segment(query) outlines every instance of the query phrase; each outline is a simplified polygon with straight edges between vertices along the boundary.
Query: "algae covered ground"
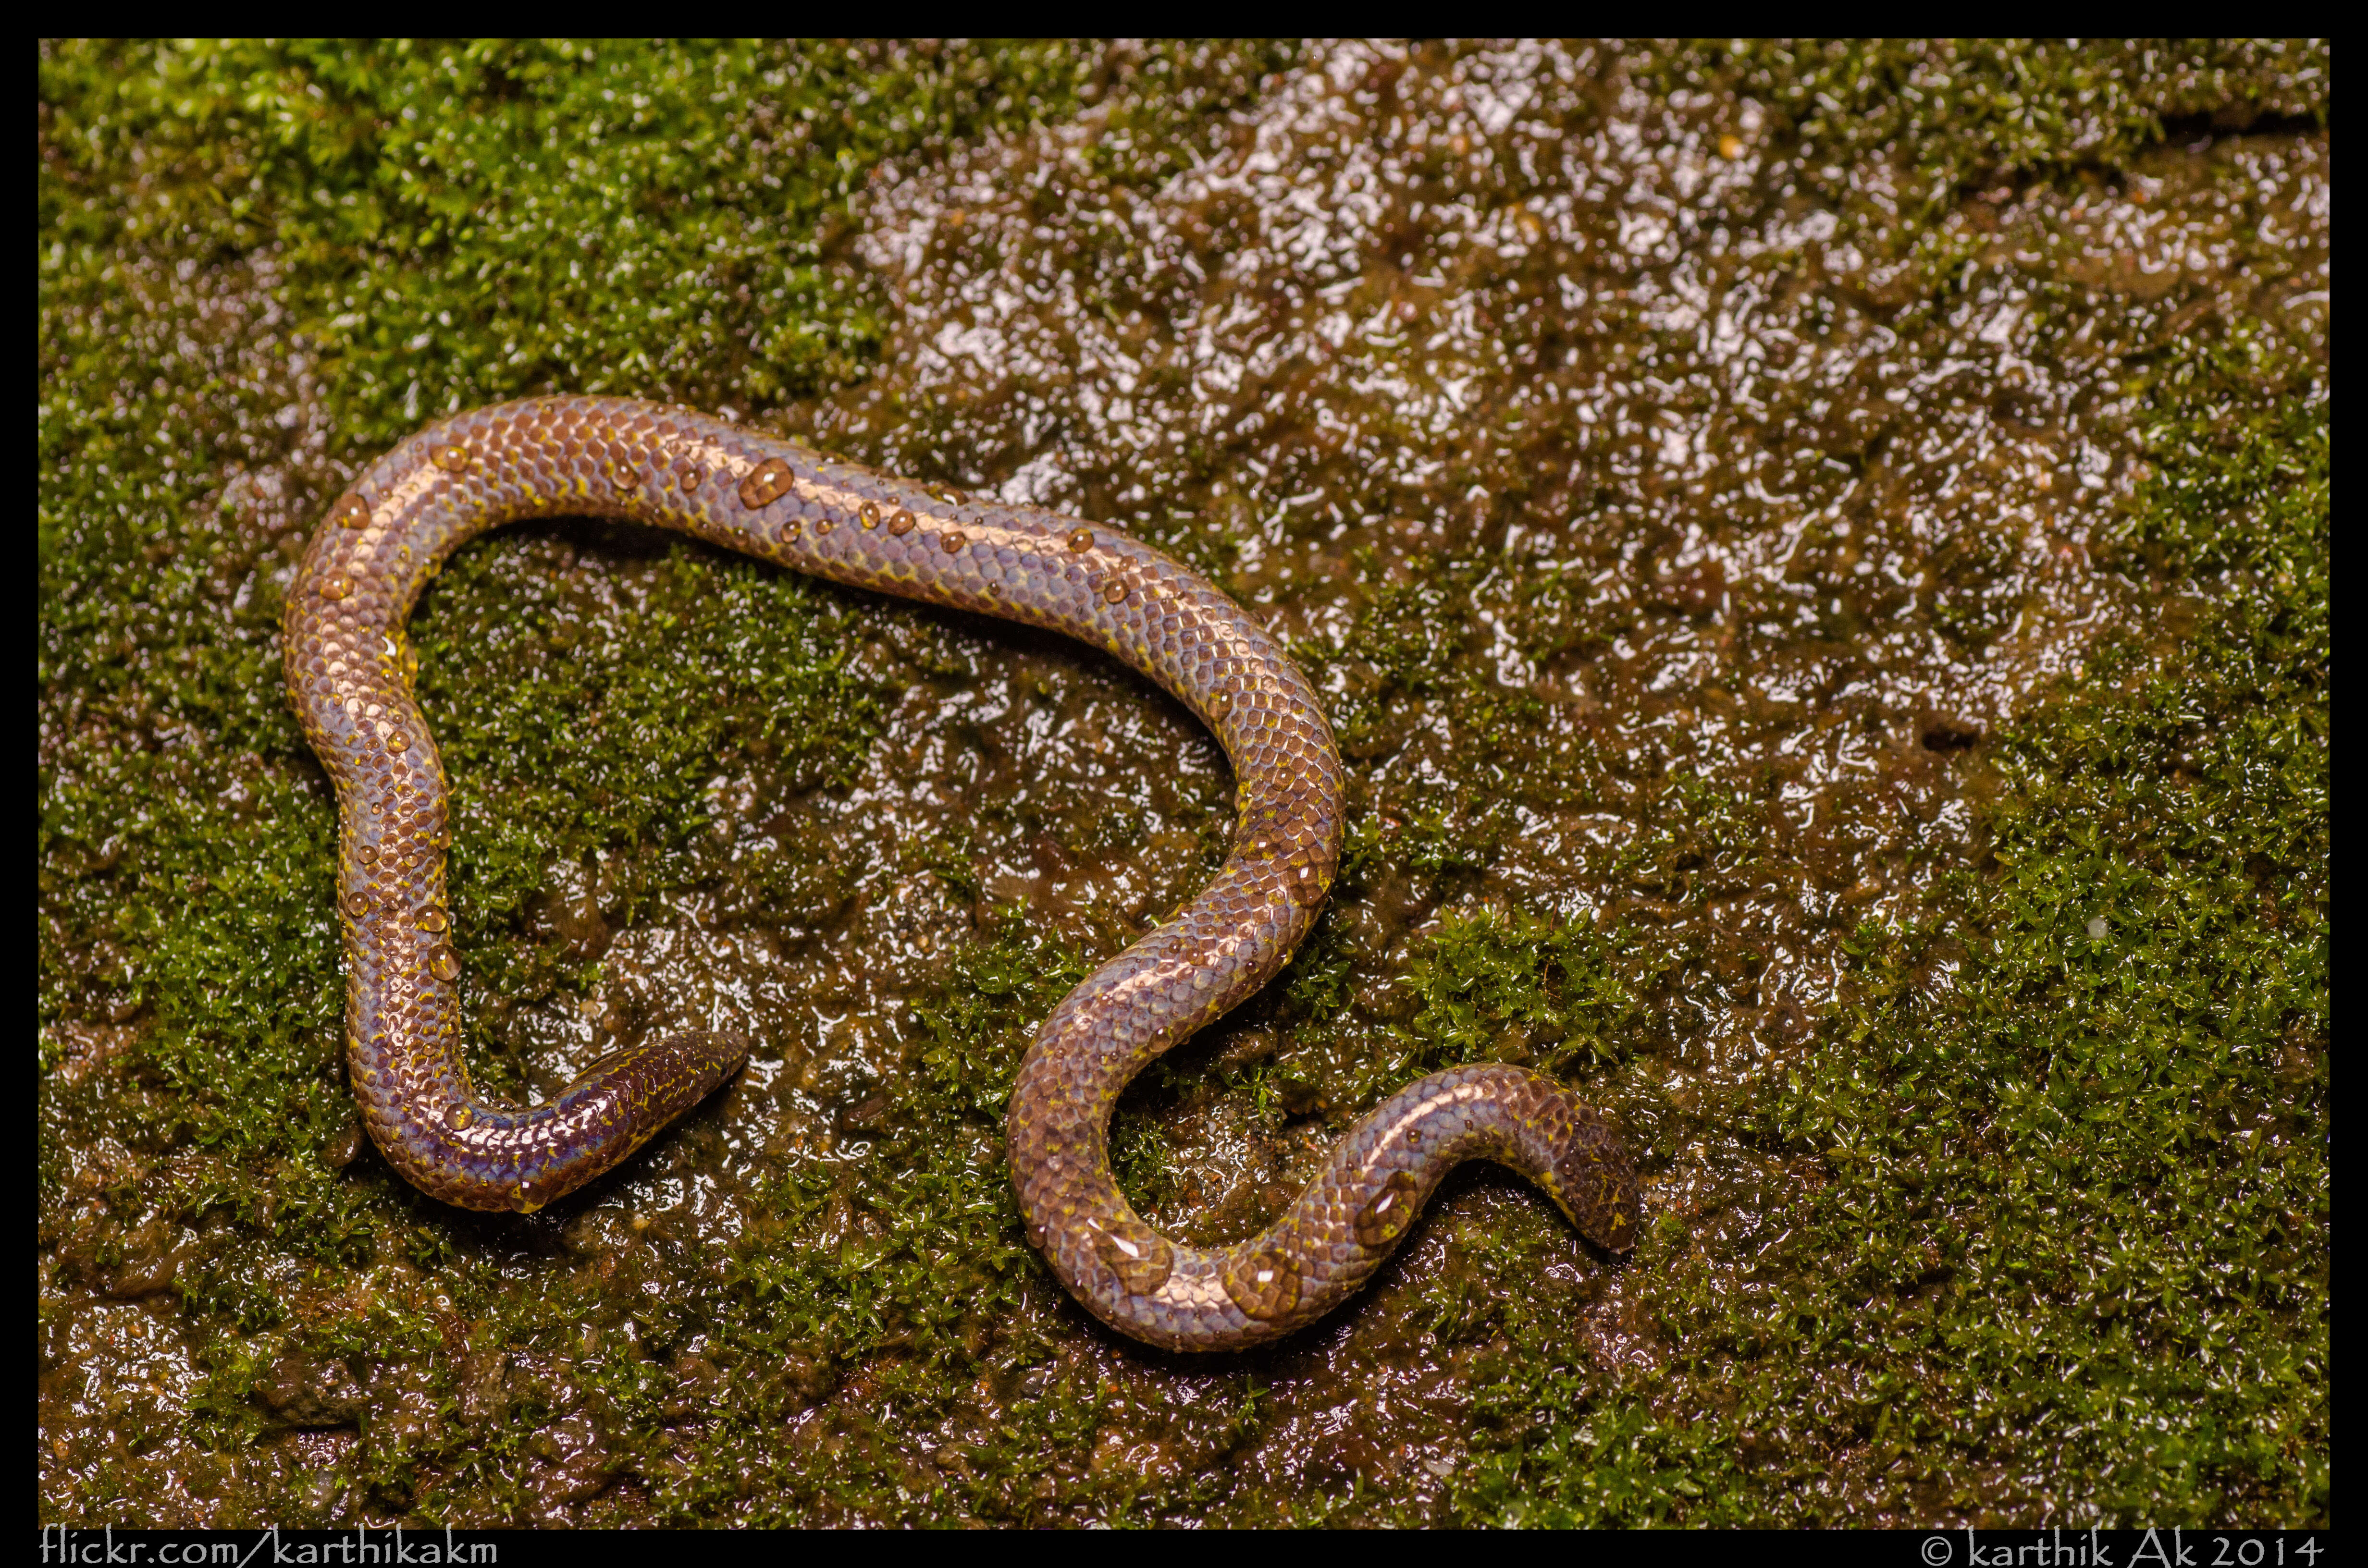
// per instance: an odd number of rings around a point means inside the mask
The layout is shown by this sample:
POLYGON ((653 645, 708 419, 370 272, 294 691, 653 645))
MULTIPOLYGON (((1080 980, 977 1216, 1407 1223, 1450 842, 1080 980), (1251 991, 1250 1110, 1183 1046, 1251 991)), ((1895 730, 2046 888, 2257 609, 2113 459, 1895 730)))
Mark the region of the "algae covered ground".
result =
POLYGON ((2328 1524, 2330 50, 2323 44, 1943 45, 45 44, 39 49, 39 1467, 46 1523, 2328 1524), (414 616, 422 699, 457 790, 451 877, 474 1074, 497 1094, 544 1095, 618 1040, 696 1024, 750 1039, 742 1078, 609 1178, 531 1218, 465 1215, 408 1189, 359 1136, 342 1074, 331 794, 283 702, 276 627, 297 552, 348 475, 436 414, 539 391, 626 392, 718 411, 915 477, 1102 518, 1193 562, 1287 637, 1329 703, 1351 777, 1350 850, 1324 922, 1269 992, 1144 1077, 1113 1124, 1123 1184, 1163 1228, 1210 1242, 1262 1225, 1350 1119, 1423 1070, 1509 1059, 1565 1076, 1625 1128, 1646 1178, 1646 1239, 1609 1257, 1502 1172, 1461 1173, 1370 1291, 1270 1350, 1196 1360, 1144 1351, 1082 1314, 1024 1242, 1001 1160, 1003 1103, 1032 1027, 1073 981, 1191 894, 1230 835, 1225 759, 1176 704, 1100 655, 1030 631, 833 588, 645 530, 574 520, 509 528, 458 556, 414 616))

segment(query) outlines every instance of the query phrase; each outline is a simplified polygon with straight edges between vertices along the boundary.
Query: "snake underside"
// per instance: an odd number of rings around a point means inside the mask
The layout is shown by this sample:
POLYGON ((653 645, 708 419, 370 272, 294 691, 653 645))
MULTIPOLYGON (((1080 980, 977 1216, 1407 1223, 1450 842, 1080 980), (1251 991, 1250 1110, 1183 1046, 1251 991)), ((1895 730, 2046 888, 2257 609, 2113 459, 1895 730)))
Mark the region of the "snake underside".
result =
POLYGON ((549 1103, 520 1108, 478 1099, 465 1072, 445 872, 450 803, 440 759, 416 704, 404 622, 421 590, 456 548, 495 525, 529 517, 597 515, 651 523, 837 582, 1050 628, 1111 652, 1171 691, 1218 735, 1236 771, 1240 819, 1229 854, 1212 884, 1172 919, 1095 971, 1055 1008, 1027 1053, 1008 1113, 1009 1165, 1030 1235, 1078 1301, 1120 1331, 1170 1349, 1230 1349, 1274 1338, 1325 1314, 1380 1267, 1448 1170, 1475 1156, 1505 1162, 1544 1188, 1590 1240, 1618 1252, 1633 1243, 1639 1203, 1634 1171, 1609 1122, 1547 1077, 1501 1064, 1453 1069, 1410 1085, 1360 1120, 1284 1216, 1250 1241, 1210 1251, 1171 1243, 1139 1218, 1111 1177, 1106 1131, 1119 1092, 1149 1062, 1247 997, 1288 961, 1330 887, 1343 833, 1342 770, 1316 695, 1276 640, 1222 592, 1172 559, 1106 527, 1048 512, 956 498, 681 409, 617 399, 555 396, 480 409, 429 426, 373 464, 336 504, 301 565, 285 613, 285 667, 296 712, 337 790, 349 1073, 370 1136, 407 1179, 444 1200, 476 1210, 533 1210, 609 1169, 729 1077, 746 1052, 723 1037, 687 1034, 609 1054, 549 1103))

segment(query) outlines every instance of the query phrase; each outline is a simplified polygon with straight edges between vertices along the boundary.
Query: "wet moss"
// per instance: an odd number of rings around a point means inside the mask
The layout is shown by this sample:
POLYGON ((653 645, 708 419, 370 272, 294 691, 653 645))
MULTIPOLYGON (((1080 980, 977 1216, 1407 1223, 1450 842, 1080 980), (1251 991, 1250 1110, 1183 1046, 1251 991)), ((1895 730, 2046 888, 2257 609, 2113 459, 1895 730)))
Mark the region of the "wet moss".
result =
MULTIPOLYGON (((1736 1095, 1718 1106, 1773 1151, 1813 1160, 1814 1182, 1754 1260, 1690 1258, 1682 1225, 1654 1237, 1669 1281, 1654 1304, 1673 1351, 1666 1368, 1556 1373, 1545 1390, 1508 1379, 1486 1397, 1508 1422, 1463 1497, 1479 1515, 1531 1523, 1770 1518, 1792 1486, 1809 1517, 1841 1517, 1815 1499, 1833 1465, 1872 1470, 1915 1513, 2053 1512, 2078 1497, 2110 1518, 2311 1520, 2328 1516, 2328 422, 2323 381, 2288 351, 2243 340, 2173 351, 2145 369, 2157 468, 2121 525, 2120 563, 2180 583, 2193 619, 2181 638, 2124 633, 1998 742, 1986 822, 1991 851, 1908 929, 1863 926, 1850 945, 1851 978, 1816 1050, 1759 1104, 1736 1095), (1832 1458, 1775 1469, 1755 1460, 1805 1430, 1832 1458), (1801 1283, 1770 1300, 1732 1287, 1770 1268, 1801 1283)), ((1513 1335, 1508 1373, 1551 1353, 1547 1338, 1513 1335)))
MULTIPOLYGON (((1890 334, 1879 360, 1929 367, 2025 267, 2017 342, 2130 432, 2152 471, 2098 528, 2043 540, 2111 608, 2077 670, 2039 682, 1996 724, 1866 695, 1870 637, 1926 631, 1959 662, 2012 648, 2042 599, 2025 540, 1898 499, 1911 457, 1878 367, 1780 409, 1793 492, 1730 475, 1708 501, 1601 432, 1498 393, 1538 366, 1649 383, 1671 420, 1708 415, 1624 238, 1518 261, 1535 149, 1426 97, 1473 58, 1442 50, 1341 65, 1332 95, 1419 139, 1386 256, 1333 303, 1376 327, 1389 418, 1348 434, 1255 381, 1172 454, 1147 444, 1073 466, 1078 506, 1168 541, 1284 622, 1336 709, 1356 791, 1336 903, 1291 971, 1216 1035, 1144 1076, 1113 1129, 1129 1190, 1186 1226, 1251 1224, 1364 1106, 1427 1067, 1490 1057, 1565 1074, 1629 1129, 1654 1184, 1648 1242, 1626 1266, 1589 1254, 1537 1195, 1480 1172, 1454 1183, 1353 1314, 1259 1357, 1181 1361, 1100 1331, 1025 1246, 1001 1165, 1008 1086, 1031 1026, 1089 963, 1195 886, 1225 833, 1224 776, 1177 711, 1088 656, 788 578, 706 551, 577 522, 472 547, 414 621, 429 712, 460 791, 454 879, 469 963, 473 1064, 491 1084, 542 1090, 609 1038, 745 1000, 757 1061, 744 1080, 585 1199, 520 1222, 458 1215, 418 1198, 359 1145, 337 1059, 331 801, 279 690, 277 615, 300 544, 351 466, 446 408, 547 389, 642 394, 724 408, 875 408, 867 453, 963 484, 996 483, 1057 448, 989 377, 930 390, 891 359, 895 267, 858 257, 866 198, 1050 124, 1062 155, 1028 174, 1083 313, 1139 348, 1199 277, 1259 242, 1256 186, 1198 201, 1174 249, 1121 222, 1128 203, 1266 133, 1248 112, 1289 86, 1292 51, 1260 48, 54 45, 40 55, 39 829, 42 1514, 45 1520, 1720 1522, 2324 1519, 2328 1515, 2328 402, 2324 337, 2274 300, 2148 283, 2066 211, 2144 204, 2166 140, 2325 126, 2327 55, 2309 46, 1693 46, 1589 59, 1607 103, 1634 91, 1648 161, 1765 158, 1684 222, 1770 233, 1814 210, 1875 262, 1787 262, 1754 275, 1800 343, 1890 334), (1788 743, 1870 735, 1864 785, 1820 786, 1799 826, 1782 809, 1806 784, 1788 743), (1791 698, 1720 675, 1651 685, 1693 649, 1734 646, 1791 698), (856 974, 823 934, 873 919, 913 961, 856 974), (1087 739, 1024 791, 1006 776, 1039 720, 1087 739), (1797 528, 1787 563, 1757 583, 1704 552, 1797 528), (1475 377, 1481 402, 1444 434, 1395 405, 1475 377), (1488 243, 1435 244, 1414 214, 1484 207, 1488 243), (924 777, 926 833, 882 807, 878 780, 924 777), (1376 442, 1433 455, 1418 481, 1375 482, 1376 442), (1758 761, 1731 765, 1712 731, 1769 737, 1758 761), (1115 890, 1042 887, 1113 860, 1115 890), (636 943, 709 943, 673 970, 636 943), (716 991, 669 995, 661 983, 712 971, 716 991), (1572 308, 1552 291, 1595 278, 1600 298, 1572 308)), ((1273 259, 1225 305, 1254 347, 1328 279, 1273 259)), ((2035 389, 1993 389, 2001 417, 2045 436, 2069 421, 2035 389)), ((1129 396, 1203 396, 1178 360, 1142 368, 1129 396)), ((2257 281, 2281 264, 2266 230, 2232 241, 2257 281)), ((1644 176, 1620 207, 1668 211, 1644 176)))
MULTIPOLYGON (((423 703, 442 719, 437 734, 456 789, 452 898, 472 965, 504 1007, 544 1001, 557 986, 589 996, 612 930, 643 919, 665 896, 700 888, 728 919, 757 908, 807 925, 824 925, 849 895, 830 847, 791 831, 745 853, 718 819, 724 812, 767 820, 806 793, 846 787, 879 730, 880 693, 848 668, 854 631, 846 606, 807 581, 680 545, 659 545, 631 581, 572 581, 573 541, 557 532, 508 539, 464 557, 435 587, 413 619, 423 703), (552 888, 553 863, 581 869, 574 887, 552 888), (766 776, 763 795, 742 782, 755 767, 766 776)), ((610 556, 634 556, 647 539, 594 536, 610 556)))
POLYGON ((1835 211, 1861 240, 1895 257, 1915 256, 1930 280, 1964 259, 1940 222, 1962 197, 1988 186, 2050 180, 2079 168, 2114 172, 2163 141, 2270 125, 2328 125, 2330 62, 2323 43, 2302 40, 2201 41, 1984 40, 1750 40, 1689 46, 1638 60, 1637 74, 1668 94, 1698 93, 1756 106, 1756 123, 1736 127, 1747 139, 1765 135, 1784 152, 1784 174, 1835 211))

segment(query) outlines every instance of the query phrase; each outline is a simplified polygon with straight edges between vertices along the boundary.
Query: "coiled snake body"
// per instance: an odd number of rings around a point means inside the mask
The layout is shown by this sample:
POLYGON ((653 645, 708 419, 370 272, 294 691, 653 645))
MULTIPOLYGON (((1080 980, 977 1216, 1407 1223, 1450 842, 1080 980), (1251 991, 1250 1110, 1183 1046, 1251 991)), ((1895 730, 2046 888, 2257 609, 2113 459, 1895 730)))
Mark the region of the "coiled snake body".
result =
POLYGON ((484 408, 428 426, 372 465, 336 504, 302 561, 285 610, 285 668, 294 706, 340 801, 338 887, 348 986, 346 1051, 368 1132, 403 1176, 439 1199, 471 1209, 534 1210, 620 1161, 738 1069, 743 1047, 711 1034, 642 1043, 604 1057, 550 1103, 518 1109, 478 1099, 466 1074, 445 878, 449 796, 438 753, 416 703, 404 623, 424 586, 454 549, 504 521, 553 514, 619 517, 664 527, 837 582, 1047 627, 1109 650, 1171 691, 1218 735, 1236 771, 1240 823, 1216 880, 1181 912, 1097 971, 1054 1008, 1026 1055, 1008 1113, 1008 1162, 1029 1234, 1077 1300, 1117 1329, 1166 1348, 1220 1349, 1261 1343, 1315 1320, 1354 1290, 1393 1250, 1444 1173, 1469 1157, 1499 1159, 1541 1185, 1592 1241, 1616 1251, 1632 1244, 1638 1212, 1635 1176, 1608 1121, 1541 1075, 1501 1064, 1452 1069, 1409 1085, 1361 1119, 1284 1216, 1250 1241, 1209 1252, 1169 1242, 1138 1217, 1111 1177, 1105 1136, 1117 1095, 1146 1063, 1250 994, 1287 962, 1328 891, 1343 834, 1342 778, 1335 743, 1313 689, 1276 640, 1218 589, 1167 556, 1105 527, 1040 510, 955 500, 695 413, 626 400, 558 396, 484 408))

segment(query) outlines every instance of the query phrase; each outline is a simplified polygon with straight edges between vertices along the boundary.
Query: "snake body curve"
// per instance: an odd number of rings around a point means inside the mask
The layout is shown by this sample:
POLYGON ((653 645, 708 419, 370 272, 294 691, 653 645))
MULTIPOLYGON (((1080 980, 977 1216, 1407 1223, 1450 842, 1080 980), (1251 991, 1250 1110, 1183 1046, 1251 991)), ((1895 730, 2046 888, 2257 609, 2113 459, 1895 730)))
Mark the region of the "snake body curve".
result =
POLYGON ((473 537, 510 519, 559 515, 631 517, 840 583, 1050 628, 1107 650, 1169 689, 1216 733, 1236 769, 1240 822, 1213 882, 1178 914, 1091 974, 1045 1020, 1021 1066, 1007 1120, 1009 1165, 1028 1233, 1077 1301, 1120 1331, 1169 1349, 1226 1349, 1273 1339, 1325 1314, 1381 1266, 1445 1173, 1470 1157, 1498 1159, 1538 1183, 1592 1241, 1618 1252, 1633 1244, 1638 1206, 1635 1175, 1609 1121, 1543 1076, 1502 1064, 1452 1069, 1409 1085, 1360 1120, 1284 1216, 1250 1241, 1210 1251, 1171 1243, 1136 1215, 1110 1170, 1106 1129, 1119 1092, 1148 1062, 1252 994, 1287 962, 1327 893, 1344 833, 1341 765, 1315 693, 1274 637, 1217 588, 1166 555, 1100 524, 942 494, 682 409, 620 399, 552 396, 478 409, 427 426, 370 466, 336 502, 298 568, 284 614, 284 661, 292 703, 339 799, 338 900, 347 978, 347 1056, 367 1131, 403 1176, 438 1199, 479 1210, 534 1210, 611 1167, 736 1072, 746 1052, 730 1040, 699 1033, 639 1044, 603 1057, 551 1102, 520 1109, 477 1098, 466 1074, 445 873, 450 807, 441 762, 413 695, 416 659, 404 638, 409 610, 447 556, 473 537))

